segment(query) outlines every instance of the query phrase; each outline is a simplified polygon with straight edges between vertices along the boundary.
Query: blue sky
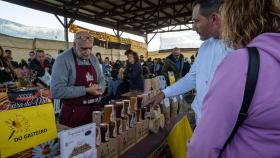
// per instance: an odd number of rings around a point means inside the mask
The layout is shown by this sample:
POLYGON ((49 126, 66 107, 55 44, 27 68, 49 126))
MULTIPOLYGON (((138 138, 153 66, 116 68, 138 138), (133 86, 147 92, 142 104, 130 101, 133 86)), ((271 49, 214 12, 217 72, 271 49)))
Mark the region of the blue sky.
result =
MULTIPOLYGON (((31 26, 35 26, 51 28, 56 28, 63 29, 62 25, 59 22, 53 14, 51 14, 44 12, 24 7, 12 4, 7 2, 1 1, 0 2, 0 7, 1 5, 0 14, 0 18, 6 19, 15 22, 20 23, 24 25, 31 26)), ((112 34, 114 34, 112 30, 112 29, 102 27, 78 21, 75 21, 74 24, 91 29, 96 31, 105 32, 112 34)), ((199 42, 197 34, 191 31, 185 32, 187 31, 183 31, 189 35, 186 36, 190 36, 190 40, 193 44, 194 46, 191 45, 186 47, 198 47, 200 42, 199 42)), ((149 51, 154 51, 159 49, 160 45, 160 35, 156 35, 156 36, 151 42, 149 45, 149 51)), ((121 36, 124 38, 128 38, 136 40, 142 42, 144 42, 144 38, 142 37, 126 33, 125 33, 121 36)), ((168 34, 173 35, 177 33, 168 33, 163 35, 166 37, 167 36, 168 38, 168 34)), ((73 39, 73 35, 71 33, 70 36, 70 40, 73 39)), ((183 32, 179 33, 177 34, 182 34, 183 32)))

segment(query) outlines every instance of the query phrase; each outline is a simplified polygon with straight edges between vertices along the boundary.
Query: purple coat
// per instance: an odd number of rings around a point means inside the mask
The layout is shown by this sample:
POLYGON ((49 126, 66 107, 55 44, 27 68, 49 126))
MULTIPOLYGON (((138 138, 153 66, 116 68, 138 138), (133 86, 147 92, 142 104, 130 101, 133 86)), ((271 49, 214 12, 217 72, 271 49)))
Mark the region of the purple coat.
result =
MULTIPOLYGON (((248 117, 243 123, 228 146, 221 155, 222 158, 280 158, 280 33, 264 33, 253 39, 248 45, 248 47, 257 47, 260 54, 260 65, 259 76, 254 97, 248 111, 248 117)), ((234 128, 242 103, 245 86, 248 61, 248 56, 247 49, 243 48, 230 53, 222 62, 217 69, 210 88, 204 100, 202 108, 202 117, 200 122, 194 132, 193 136, 188 145, 187 158, 217 158, 224 144, 234 128)))

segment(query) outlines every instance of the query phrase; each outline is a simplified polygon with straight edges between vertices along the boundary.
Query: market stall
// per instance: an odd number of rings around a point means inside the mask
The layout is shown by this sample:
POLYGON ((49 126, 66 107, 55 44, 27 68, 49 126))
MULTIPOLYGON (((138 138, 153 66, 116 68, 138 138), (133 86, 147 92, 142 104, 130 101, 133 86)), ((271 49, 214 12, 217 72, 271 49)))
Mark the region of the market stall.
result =
POLYGON ((9 84, 2 88, 1 93, 1 105, 0 126, 3 127, 0 134, 4 136, 0 138, 0 149, 1 157, 55 157, 90 157, 105 158, 120 157, 124 158, 129 157, 158 157, 161 155, 169 155, 175 158, 184 157, 186 152, 186 143, 191 137, 192 131, 185 113, 183 113, 184 101, 182 96, 167 98, 158 107, 146 106, 142 104, 155 95, 157 91, 164 87, 160 82, 159 77, 145 80, 145 92, 130 92, 125 94, 120 98, 107 105, 100 111, 93 111, 92 116, 92 123, 81 126, 75 128, 71 128, 57 123, 53 106, 50 99, 49 91, 31 87, 28 88, 18 87, 14 84, 9 84))

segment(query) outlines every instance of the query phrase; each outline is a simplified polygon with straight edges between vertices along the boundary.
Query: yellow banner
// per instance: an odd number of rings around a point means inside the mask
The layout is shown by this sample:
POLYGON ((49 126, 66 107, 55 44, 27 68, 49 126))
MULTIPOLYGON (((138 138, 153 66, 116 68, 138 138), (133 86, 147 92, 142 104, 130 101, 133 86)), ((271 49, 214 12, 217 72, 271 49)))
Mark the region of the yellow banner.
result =
POLYGON ((12 110, 0 112, 0 149, 1 157, 6 157, 15 154, 19 152, 30 148, 57 137, 53 105, 50 103, 42 105, 25 108, 12 110))

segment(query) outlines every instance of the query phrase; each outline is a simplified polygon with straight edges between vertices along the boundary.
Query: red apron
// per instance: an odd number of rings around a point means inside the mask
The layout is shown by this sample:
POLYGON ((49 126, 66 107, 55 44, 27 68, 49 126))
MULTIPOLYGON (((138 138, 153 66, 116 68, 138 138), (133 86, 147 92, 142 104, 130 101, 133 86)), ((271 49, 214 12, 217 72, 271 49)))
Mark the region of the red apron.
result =
MULTIPOLYGON (((67 126, 71 127, 75 127, 83 125, 92 122, 92 111, 96 111, 101 109, 100 108, 98 103, 99 99, 97 96, 93 96, 88 94, 87 95, 72 99, 64 99, 63 101, 60 118, 60 123, 67 126)), ((78 65, 77 62, 76 56, 72 48, 72 52, 75 63, 76 71, 76 78, 74 86, 82 86, 89 87, 91 83, 92 84, 96 84, 97 82, 97 77, 96 72, 90 61, 90 65, 78 65)))

